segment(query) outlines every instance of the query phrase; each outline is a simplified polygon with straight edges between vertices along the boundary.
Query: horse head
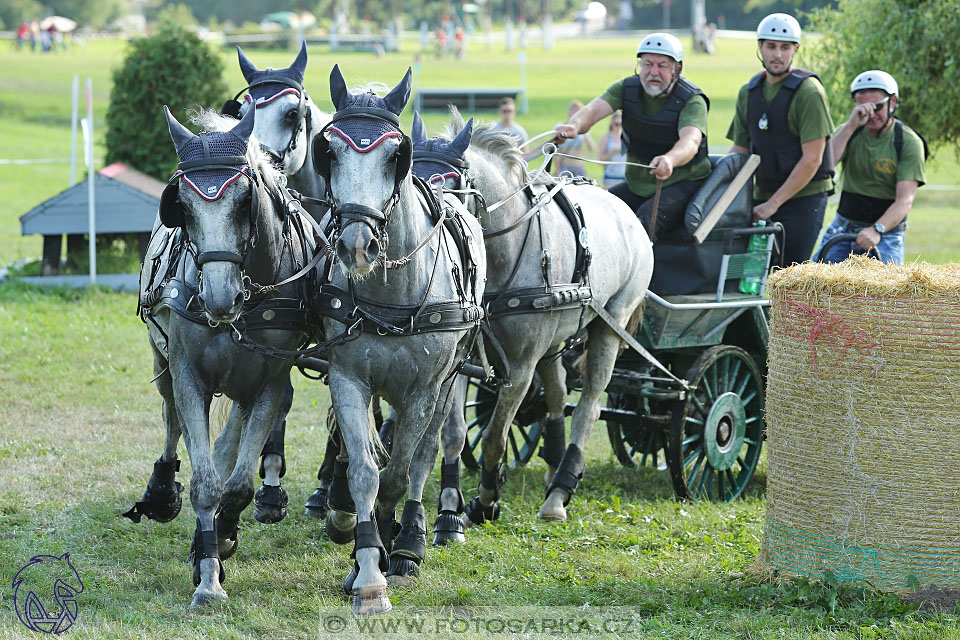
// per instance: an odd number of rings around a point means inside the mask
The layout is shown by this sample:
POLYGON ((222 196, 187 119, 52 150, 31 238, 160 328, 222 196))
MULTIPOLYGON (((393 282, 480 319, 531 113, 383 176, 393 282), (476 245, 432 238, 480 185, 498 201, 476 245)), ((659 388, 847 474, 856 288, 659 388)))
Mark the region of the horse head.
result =
MULTIPOLYGON (((469 165, 464 157, 471 141, 473 130, 473 117, 464 125, 461 117, 459 130, 453 136, 453 140, 443 137, 428 138, 420 113, 415 113, 411 135, 413 143, 413 174, 432 185, 442 180, 445 189, 462 190, 468 186, 464 175, 469 165)), ((461 193, 461 201, 465 199, 461 193)))
POLYGON ((196 263, 200 274, 198 298, 209 321, 213 323, 232 323, 238 318, 244 301, 243 271, 256 231, 256 220, 260 210, 260 191, 258 174, 248 146, 254 126, 256 110, 251 108, 230 131, 217 131, 195 135, 176 120, 165 106, 168 125, 180 162, 161 198, 160 219, 168 227, 183 227, 187 238, 195 248, 196 263))
POLYGON ((313 138, 313 156, 315 169, 326 180, 335 218, 339 229, 335 249, 343 271, 348 277, 362 277, 372 272, 385 253, 388 241, 386 230, 392 213, 401 199, 401 188, 409 179, 412 156, 412 143, 399 129, 399 117, 409 98, 411 86, 411 73, 409 69, 399 84, 382 98, 371 90, 357 93, 348 90, 338 66, 334 66, 330 78, 331 96, 337 110, 324 133, 313 138))
POLYGON ((303 85, 307 56, 306 44, 304 42, 297 57, 291 66, 284 69, 258 69, 247 57, 238 45, 237 50, 240 68, 248 87, 242 103, 233 103, 236 116, 245 115, 253 105, 258 112, 254 133, 262 148, 276 165, 288 176, 298 172, 304 165, 307 158, 308 136, 315 109, 303 85))

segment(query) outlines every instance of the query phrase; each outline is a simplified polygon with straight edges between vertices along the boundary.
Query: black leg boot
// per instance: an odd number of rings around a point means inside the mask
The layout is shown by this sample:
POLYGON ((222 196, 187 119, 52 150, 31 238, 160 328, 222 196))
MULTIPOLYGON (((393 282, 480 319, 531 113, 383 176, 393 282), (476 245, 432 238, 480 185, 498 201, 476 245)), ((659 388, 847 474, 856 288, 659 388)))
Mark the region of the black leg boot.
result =
POLYGON ((460 460, 459 456, 450 462, 444 461, 441 467, 441 497, 445 489, 455 489, 459 498, 456 510, 444 509, 442 501, 438 498, 438 515, 434 524, 434 532, 433 545, 444 545, 451 541, 458 542, 465 542, 463 523, 461 517, 465 510, 464 498, 460 488, 460 460))
POLYGON ((322 464, 318 471, 317 477, 319 484, 316 490, 308 499, 305 506, 305 515, 321 519, 325 518, 329 507, 328 499, 329 495, 329 489, 334 473, 334 467, 340 448, 339 442, 332 436, 328 439, 322 464))
POLYGON ((546 490, 545 497, 549 496, 554 489, 560 489, 568 494, 562 505, 567 506, 571 496, 575 493, 579 483, 583 476, 585 464, 582 452, 576 444, 570 444, 564 454, 552 481, 546 490))
POLYGON ((488 470, 485 466, 481 472, 480 486, 493 492, 493 503, 488 506, 484 506, 479 497, 475 497, 466 507, 465 514, 475 525, 480 525, 487 521, 494 521, 498 519, 500 514, 499 498, 501 494, 501 490, 505 483, 506 473, 506 468, 501 460, 493 470, 488 470))
POLYGON ((137 523, 141 521, 142 516, 161 522, 168 522, 174 519, 180 512, 182 505, 181 494, 183 490, 183 485, 175 480, 175 475, 180 467, 180 461, 176 458, 164 463, 161 458, 155 462, 154 469, 142 498, 129 510, 121 515, 137 523))
POLYGON ((399 532, 393 544, 393 548, 390 554, 390 566, 386 575, 389 583, 402 585, 418 575, 420 565, 425 557, 426 547, 425 513, 422 503, 412 500, 407 500, 402 513, 399 532))
MULTIPOLYGON (((333 476, 328 497, 328 503, 330 511, 336 511, 349 514, 356 514, 356 508, 349 487, 347 475, 348 461, 337 459, 335 463, 333 476)), ((331 513, 328 513, 326 523, 326 532, 331 541, 337 544, 347 544, 354 536, 354 529, 342 530, 332 525, 331 513)))
MULTIPOLYGON (((275 486, 263 484, 257 491, 254 497, 255 510, 254 517, 257 521, 263 524, 272 524, 280 522, 286 517, 289 498, 286 492, 280 484, 275 486)), ((285 475, 286 467, 284 452, 285 421, 281 421, 276 425, 269 435, 261 454, 261 460, 259 474, 261 478, 265 478, 265 470, 263 464, 263 456, 272 454, 281 456, 281 470, 279 474, 281 478, 285 475)))

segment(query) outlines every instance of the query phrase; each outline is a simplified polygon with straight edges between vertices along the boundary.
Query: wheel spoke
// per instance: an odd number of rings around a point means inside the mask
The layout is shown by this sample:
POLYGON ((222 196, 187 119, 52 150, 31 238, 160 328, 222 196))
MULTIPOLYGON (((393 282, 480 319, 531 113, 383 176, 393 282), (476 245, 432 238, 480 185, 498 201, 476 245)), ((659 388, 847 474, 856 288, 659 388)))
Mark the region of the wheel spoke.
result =
POLYGON ((711 470, 708 463, 704 457, 702 469, 698 482, 697 491, 697 495, 703 495, 705 488, 708 497, 712 497, 710 490, 711 483, 707 483, 708 477, 712 475, 711 470))
POLYGON ((511 428, 508 433, 509 433, 509 438, 510 448, 513 452, 514 460, 518 460, 521 458, 517 444, 515 434, 515 430, 511 428))
POLYGON ((752 378, 750 371, 746 371, 742 381, 738 381, 736 388, 736 392, 738 396, 742 396, 750 382, 752 378))
POLYGON ((686 416, 685 418, 685 422, 687 423, 696 425, 702 427, 704 426, 704 422, 703 420, 699 420, 690 416, 686 416))
POLYGON ((698 457, 702 460, 704 456, 702 446, 699 446, 692 450, 691 449, 691 453, 685 458, 683 463, 684 467, 688 466, 694 459, 698 457))
POLYGON ((481 428, 477 433, 475 437, 470 441, 470 445, 469 447, 471 451, 475 449, 481 441, 483 435, 483 431, 481 428))
POLYGON ((724 388, 728 390, 733 389, 739 377, 739 374, 742 367, 742 361, 737 358, 733 358, 731 364, 733 366, 733 370, 729 374, 727 380, 729 384, 724 388))
POLYGON ((716 387, 716 380, 717 374, 716 367, 710 367, 702 378, 702 387, 706 397, 709 401, 711 405, 715 400, 717 396, 715 391, 716 387), (713 378, 713 385, 711 388, 711 382, 710 378, 713 378))
POLYGON ((757 441, 749 438, 744 438, 744 444, 751 446, 755 446, 758 444, 757 441))
POLYGON ((731 470, 728 469, 723 472, 727 477, 729 483, 730 489, 730 498, 732 499, 739 490, 740 489, 737 485, 737 479, 734 475, 731 470))
POLYGON ((744 407, 750 404, 753 400, 757 398, 757 389, 752 389, 749 394, 745 396, 741 395, 741 401, 744 407))
POLYGON ((694 443, 702 438, 702 433, 695 433, 687 436, 682 442, 682 446, 685 450, 688 445, 694 443))
POLYGON ((758 421, 761 418, 758 416, 753 416, 746 418, 744 422, 746 424, 750 424, 758 421))
POLYGON ((705 459, 705 455, 701 454, 697 458, 692 467, 689 474, 687 476, 687 486, 692 489, 693 489, 701 469, 701 464, 705 459))
POLYGON ((716 474, 717 484, 717 495, 721 500, 725 498, 726 491, 725 490, 725 475, 722 471, 716 474))
MULTIPOLYGON (((493 412, 487 412, 482 414, 477 415, 472 421, 467 424, 467 428, 469 429, 473 427, 482 422, 487 422, 492 413, 493 412)), ((480 429, 481 433, 486 429, 486 423, 480 429)))

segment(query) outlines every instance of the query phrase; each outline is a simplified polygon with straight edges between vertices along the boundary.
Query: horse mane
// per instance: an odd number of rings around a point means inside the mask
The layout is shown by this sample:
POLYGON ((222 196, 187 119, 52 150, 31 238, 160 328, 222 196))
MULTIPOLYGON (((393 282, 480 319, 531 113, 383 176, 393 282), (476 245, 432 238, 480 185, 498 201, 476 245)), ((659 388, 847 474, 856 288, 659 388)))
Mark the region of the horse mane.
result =
POLYGON ((381 97, 387 93, 389 93, 391 89, 387 84, 377 81, 371 81, 369 82, 357 84, 349 89, 352 94, 372 92, 381 97))
MULTIPOLYGON (((474 128, 470 146, 474 149, 482 151, 497 160, 504 165, 507 173, 513 176, 516 186, 524 184, 528 181, 528 166, 523 154, 514 137, 507 133, 496 128, 496 122, 485 122, 474 128)), ((456 137, 466 124, 457 107, 450 105, 451 118, 449 124, 445 127, 442 136, 450 140, 456 137)), ((548 184, 552 182, 552 178, 543 173, 533 184, 548 184)))
MULTIPOLYGON (((251 167, 266 180, 268 185, 278 185, 283 184, 283 176, 270 159, 261 149, 255 135, 251 134, 247 145, 246 156, 251 167)), ((198 111, 194 112, 190 118, 191 122, 209 132, 224 132, 229 131, 235 127, 238 121, 231 117, 222 115, 216 111, 200 107, 198 111)))

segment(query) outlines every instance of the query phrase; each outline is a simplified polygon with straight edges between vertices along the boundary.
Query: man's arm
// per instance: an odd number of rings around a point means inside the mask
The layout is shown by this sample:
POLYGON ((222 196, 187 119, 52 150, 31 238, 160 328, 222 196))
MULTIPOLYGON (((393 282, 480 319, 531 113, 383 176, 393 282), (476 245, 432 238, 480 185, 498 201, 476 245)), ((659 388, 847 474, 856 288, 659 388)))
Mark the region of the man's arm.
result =
POLYGON ((834 159, 839 160, 843 154, 851 136, 859 127, 865 125, 869 119, 872 112, 873 104, 858 104, 852 111, 847 121, 834 133, 829 142, 834 159))
POLYGON ((652 168, 649 172, 661 180, 665 180, 670 177, 675 167, 685 165, 696 156, 703 135, 699 128, 694 126, 686 126, 680 129, 678 141, 667 153, 653 158, 650 162, 652 168))
POLYGON ((801 144, 802 156, 789 175, 787 179, 767 201, 754 207, 753 220, 766 220, 776 213, 780 206, 786 202, 807 185, 816 173, 821 163, 823 154, 826 147, 826 137, 820 137, 801 144))
POLYGON ((735 144, 730 148, 730 153, 745 154, 749 154, 749 150, 747 147, 735 144))
MULTIPOLYGON (((920 182, 913 180, 897 181, 895 200, 878 220, 888 231, 902 221, 910 211, 920 182)), ((856 243, 862 250, 868 250, 879 243, 882 235, 870 226, 861 230, 856 239, 856 243)))
POLYGON ((552 141, 556 144, 560 144, 566 139, 571 139, 582 133, 586 133, 598 121, 612 114, 614 110, 610 104, 601 98, 597 97, 571 117, 568 123, 557 126, 557 135, 552 141))

